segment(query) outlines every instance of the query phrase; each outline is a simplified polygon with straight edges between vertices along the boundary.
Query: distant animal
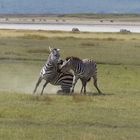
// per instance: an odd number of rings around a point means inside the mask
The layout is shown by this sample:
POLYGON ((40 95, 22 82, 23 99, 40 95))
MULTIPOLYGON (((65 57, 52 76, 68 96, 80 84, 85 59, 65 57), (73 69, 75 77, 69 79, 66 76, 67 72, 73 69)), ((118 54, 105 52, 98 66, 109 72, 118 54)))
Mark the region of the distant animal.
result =
POLYGON ((124 29, 120 29, 120 33, 131 33, 130 30, 124 29))
POLYGON ((72 28, 72 32, 79 32, 81 31, 77 28, 72 28))
POLYGON ((35 88, 33 92, 34 93, 36 92, 37 88, 43 79, 45 80, 45 85, 44 83, 41 93, 42 96, 44 89, 47 85, 49 83, 53 85, 60 85, 62 90, 61 91, 61 92, 66 93, 70 93, 70 88, 72 87, 73 75, 74 74, 69 73, 65 73, 58 71, 59 59, 60 58, 59 49, 49 47, 50 53, 48 57, 47 61, 43 67, 42 68, 40 73, 39 78, 36 84, 35 88))
POLYGON ((80 79, 81 79, 83 87, 82 86, 81 93, 83 88, 84 88, 84 93, 86 93, 86 88, 87 82, 91 79, 89 78, 93 78, 94 82, 94 85, 98 91, 99 95, 100 94, 102 93, 100 89, 98 88, 97 81, 97 65, 93 60, 89 59, 85 59, 81 60, 81 59, 77 57, 71 56, 72 57, 67 57, 65 61, 63 63, 60 69, 63 72, 69 71, 70 69, 73 70, 74 74, 72 86, 72 90, 71 91, 73 94, 75 85, 80 77, 80 79))

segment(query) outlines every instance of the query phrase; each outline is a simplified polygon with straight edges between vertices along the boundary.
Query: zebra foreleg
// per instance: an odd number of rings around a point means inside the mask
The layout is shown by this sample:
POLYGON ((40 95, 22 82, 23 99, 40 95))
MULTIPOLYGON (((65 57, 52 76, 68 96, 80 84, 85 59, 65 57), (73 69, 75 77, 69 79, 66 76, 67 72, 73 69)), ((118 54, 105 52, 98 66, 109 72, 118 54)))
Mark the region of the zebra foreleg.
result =
POLYGON ((33 92, 34 95, 38 87, 42 80, 42 76, 41 78, 40 76, 36 84, 35 88, 33 92))
POLYGON ((43 94, 44 88, 45 88, 48 83, 48 82, 47 80, 43 86, 41 93, 42 96, 43 94))
POLYGON ((83 88, 84 88, 83 83, 81 89, 80 94, 82 94, 83 88))
POLYGON ((82 93, 84 87, 84 94, 86 94, 86 90, 87 82, 89 82, 91 78, 87 79, 89 80, 83 79, 81 79, 82 85, 81 92, 79 93, 82 93))
POLYGON ((86 88, 87 82, 85 80, 84 87, 84 94, 86 94, 86 88))
POLYGON ((102 93, 98 87, 97 82, 97 78, 95 77, 93 77, 94 81, 94 85, 96 89, 97 89, 99 94, 103 94, 102 93))
POLYGON ((84 93, 86 89, 85 88, 85 80, 80 78, 82 85, 81 89, 80 94, 82 94, 84 88, 84 93))
POLYGON ((73 79, 72 87, 71 92, 72 93, 74 93, 74 89, 77 82, 79 78, 79 77, 74 76, 73 79))

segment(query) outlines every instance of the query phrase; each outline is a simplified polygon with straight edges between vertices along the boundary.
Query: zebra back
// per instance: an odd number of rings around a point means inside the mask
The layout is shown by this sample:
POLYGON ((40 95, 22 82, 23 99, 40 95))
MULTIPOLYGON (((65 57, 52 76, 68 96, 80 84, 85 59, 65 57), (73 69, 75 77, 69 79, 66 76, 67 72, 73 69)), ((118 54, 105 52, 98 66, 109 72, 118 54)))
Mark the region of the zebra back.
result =
POLYGON ((70 56, 72 57, 67 57, 65 62, 63 64, 61 68, 61 69, 64 73, 66 69, 67 70, 68 67, 74 71, 74 75, 76 75, 82 78, 84 77, 88 79, 89 78, 93 76, 96 76, 97 72, 97 66, 96 62, 91 59, 83 59, 83 60, 77 57, 70 56))

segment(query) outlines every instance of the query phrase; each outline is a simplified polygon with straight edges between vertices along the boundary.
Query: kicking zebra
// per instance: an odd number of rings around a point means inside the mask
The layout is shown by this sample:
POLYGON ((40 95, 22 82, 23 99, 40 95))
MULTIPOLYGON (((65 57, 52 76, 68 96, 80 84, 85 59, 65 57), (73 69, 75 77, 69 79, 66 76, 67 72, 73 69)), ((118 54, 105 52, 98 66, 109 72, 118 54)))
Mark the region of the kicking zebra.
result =
MULTIPOLYGON (((83 78, 80 78, 82 85, 80 92, 81 93, 82 93, 84 87, 84 94, 86 91, 86 87, 87 81, 88 83, 91 79, 92 78, 87 79, 83 78)), ((61 72, 62 72, 61 69, 61 67, 64 61, 62 59, 60 63, 59 62, 58 71, 61 72)), ((66 72, 63 71, 63 73, 67 73, 69 70, 64 71, 66 72)))
POLYGON ((67 57, 65 61, 63 63, 60 68, 61 71, 64 72, 69 71, 71 69, 73 70, 74 74, 73 82, 72 87, 71 93, 72 92, 73 94, 75 85, 76 84, 79 78, 80 78, 82 82, 82 86, 81 91, 81 93, 84 87, 84 93, 86 93, 86 87, 87 83, 90 79, 92 76, 94 80, 94 85, 98 91, 98 93, 102 94, 101 93, 101 92, 99 88, 98 89, 97 80, 97 67, 96 63, 92 60, 88 59, 85 59, 81 60, 80 58, 71 56, 72 57, 67 57))
POLYGON ((65 93, 70 93, 70 88, 72 87, 73 75, 70 73, 65 73, 58 71, 59 63, 60 54, 59 53, 59 49, 53 48, 55 49, 53 49, 49 47, 50 53, 48 59, 46 63, 41 70, 39 78, 36 84, 35 88, 33 92, 34 93, 36 92, 37 88, 43 79, 45 80, 45 84, 43 86, 41 93, 42 96, 44 89, 48 83, 52 84, 53 85, 61 85, 62 92, 65 93))

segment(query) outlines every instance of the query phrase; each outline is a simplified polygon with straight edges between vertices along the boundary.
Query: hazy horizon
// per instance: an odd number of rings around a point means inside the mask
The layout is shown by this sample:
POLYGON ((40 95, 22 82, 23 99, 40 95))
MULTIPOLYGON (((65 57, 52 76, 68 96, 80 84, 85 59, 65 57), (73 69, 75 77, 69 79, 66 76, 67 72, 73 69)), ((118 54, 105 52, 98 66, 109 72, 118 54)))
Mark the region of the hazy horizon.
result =
POLYGON ((140 1, 138 0, 132 0, 134 1, 126 0, 106 0, 102 1, 96 0, 77 0, 79 1, 71 0, 38 0, 28 0, 30 1, 24 0, 21 1, 17 0, 0 0, 0 14, 64 14, 83 13, 118 13, 140 14, 140 1))

